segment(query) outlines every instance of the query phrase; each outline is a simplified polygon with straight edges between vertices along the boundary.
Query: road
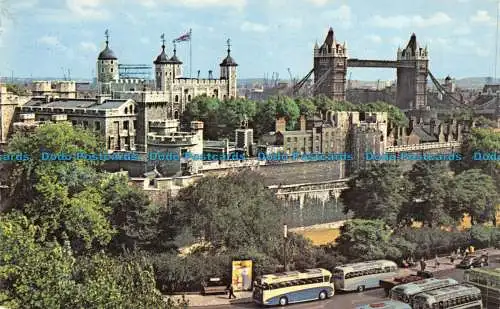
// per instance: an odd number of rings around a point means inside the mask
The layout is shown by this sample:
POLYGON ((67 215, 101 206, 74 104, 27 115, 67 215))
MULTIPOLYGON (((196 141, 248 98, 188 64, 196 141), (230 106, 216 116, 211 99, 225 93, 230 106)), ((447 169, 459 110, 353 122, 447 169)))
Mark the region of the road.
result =
MULTIPOLYGON (((383 289, 374 289, 359 293, 338 293, 333 297, 324 301, 317 301, 286 306, 287 308, 294 309, 315 309, 332 308, 339 309, 337 308, 347 309, 354 308, 355 305, 376 302, 385 299, 385 294, 383 289)), ((452 278, 460 282, 463 280, 464 270, 458 269, 448 269, 450 270, 445 270, 435 273, 435 277, 440 278, 452 278)), ((236 304, 234 305, 211 307, 205 307, 208 308, 232 309, 245 308, 259 308, 253 304, 236 304)), ((495 256, 494 260, 490 258, 490 267, 495 268, 500 266, 499 260, 495 256)))

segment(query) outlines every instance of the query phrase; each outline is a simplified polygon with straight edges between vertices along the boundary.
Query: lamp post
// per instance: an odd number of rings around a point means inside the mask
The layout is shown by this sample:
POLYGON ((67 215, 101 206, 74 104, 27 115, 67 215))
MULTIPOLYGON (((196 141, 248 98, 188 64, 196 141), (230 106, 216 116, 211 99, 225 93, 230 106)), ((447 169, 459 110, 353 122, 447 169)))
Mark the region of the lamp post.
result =
POLYGON ((284 239, 283 251, 284 257, 284 271, 287 271, 287 250, 286 252, 287 246, 287 237, 288 231, 287 224, 285 224, 283 225, 284 239))

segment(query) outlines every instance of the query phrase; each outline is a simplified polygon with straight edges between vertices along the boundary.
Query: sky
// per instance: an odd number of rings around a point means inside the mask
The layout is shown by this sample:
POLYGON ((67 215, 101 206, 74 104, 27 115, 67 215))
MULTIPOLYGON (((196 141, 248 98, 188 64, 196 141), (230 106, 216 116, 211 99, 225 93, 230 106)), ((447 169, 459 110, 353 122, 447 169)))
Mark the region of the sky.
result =
MULTIPOLYGON (((338 41, 347 43, 349 58, 395 60, 398 46, 405 47, 413 31, 420 45, 429 47, 430 70, 438 79, 449 75, 455 78, 495 76, 497 0, 420 0, 406 1, 384 0, 130 0, 0 0, 0 76, 31 77, 61 77, 69 69, 73 78, 92 78, 95 73, 97 55, 104 45, 104 31, 109 28, 111 48, 123 64, 151 64, 161 49, 161 33, 166 34, 168 56, 172 54, 172 40, 192 28, 192 72, 201 71, 201 77, 207 77, 209 69, 218 76, 219 64, 226 54, 226 40, 231 39, 231 54, 239 65, 238 74, 240 78, 259 78, 276 71, 282 79, 289 79, 288 67, 294 78, 301 78, 311 70, 313 61, 312 55, 314 42, 322 43, 329 27, 333 28, 338 41)), ((360 80, 395 79, 395 69, 354 68, 349 70, 350 78, 360 80)), ((185 75, 189 75, 189 43, 178 43, 178 57, 185 63, 185 75)))

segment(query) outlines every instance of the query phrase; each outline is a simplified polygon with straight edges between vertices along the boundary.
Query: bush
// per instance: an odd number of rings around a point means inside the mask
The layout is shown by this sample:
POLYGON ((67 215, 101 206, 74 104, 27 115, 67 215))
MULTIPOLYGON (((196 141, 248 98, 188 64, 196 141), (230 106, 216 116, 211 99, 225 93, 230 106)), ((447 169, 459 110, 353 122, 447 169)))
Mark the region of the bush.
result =
POLYGON ((471 244, 477 248, 484 248, 493 246, 498 247, 498 243, 500 240, 500 232, 498 228, 481 225, 475 225, 471 227, 470 232, 471 244))

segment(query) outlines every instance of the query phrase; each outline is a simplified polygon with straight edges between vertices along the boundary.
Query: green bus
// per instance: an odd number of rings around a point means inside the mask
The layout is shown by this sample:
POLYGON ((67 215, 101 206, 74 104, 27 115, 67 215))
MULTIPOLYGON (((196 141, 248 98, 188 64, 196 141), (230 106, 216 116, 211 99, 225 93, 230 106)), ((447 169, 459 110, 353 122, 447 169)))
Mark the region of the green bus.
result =
POLYGON ((489 269, 481 268, 477 268, 475 269, 471 269, 466 271, 464 277, 464 281, 475 286, 480 289, 482 294, 485 307, 490 308, 500 308, 500 268, 493 268, 489 269))

